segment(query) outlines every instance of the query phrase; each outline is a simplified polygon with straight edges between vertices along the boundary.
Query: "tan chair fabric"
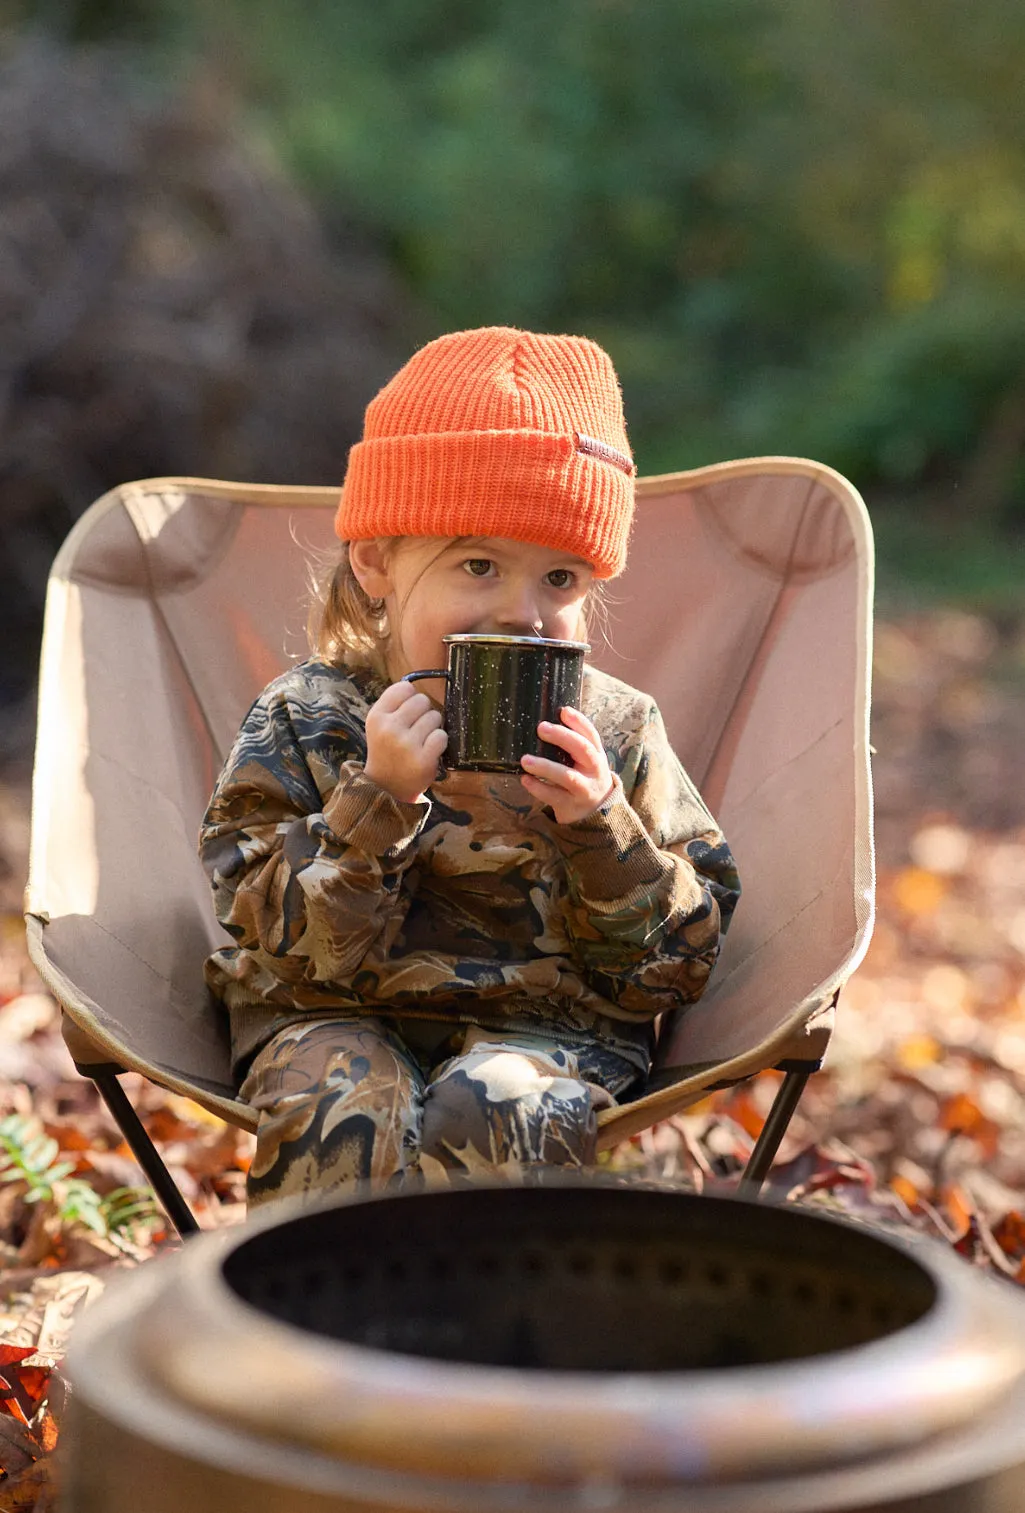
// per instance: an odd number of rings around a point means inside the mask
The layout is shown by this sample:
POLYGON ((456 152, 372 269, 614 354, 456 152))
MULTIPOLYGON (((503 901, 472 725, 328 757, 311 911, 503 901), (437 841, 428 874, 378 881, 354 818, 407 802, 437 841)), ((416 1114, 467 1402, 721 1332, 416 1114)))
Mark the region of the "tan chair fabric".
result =
MULTIPOLYGON (((98 1052, 251 1129, 254 1115, 235 1096, 222 1017, 207 997, 201 971, 204 957, 223 939, 196 854, 197 829, 219 767, 249 704, 266 682, 305 651, 303 604, 308 551, 332 550, 336 491, 160 478, 126 485, 99 499, 72 530, 50 573, 42 660, 27 913, 31 954, 45 982, 98 1052)), ((785 1060, 816 1061, 827 1042, 834 994, 861 959, 871 933, 874 885, 867 729, 872 576, 871 537, 863 502, 844 478, 813 462, 770 457, 642 480, 628 571, 611 585, 610 635, 595 638, 594 662, 657 697, 675 747, 727 834, 740 864, 744 894, 709 991, 677 1024, 663 1024, 651 1093, 603 1116, 603 1145, 693 1101, 705 1089, 785 1060)))

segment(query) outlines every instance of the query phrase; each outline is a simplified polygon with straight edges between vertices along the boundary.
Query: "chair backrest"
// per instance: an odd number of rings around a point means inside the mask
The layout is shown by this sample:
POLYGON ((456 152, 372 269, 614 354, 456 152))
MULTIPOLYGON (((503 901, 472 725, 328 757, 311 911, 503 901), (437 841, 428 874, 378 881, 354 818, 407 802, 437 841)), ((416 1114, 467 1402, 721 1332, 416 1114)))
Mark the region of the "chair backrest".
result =
POLYGON ((691 1102, 703 1089, 785 1061, 815 1063, 826 1048, 836 994, 868 948, 874 914, 874 864, 868 731, 873 577, 872 535, 864 504, 849 482, 828 468, 796 458, 749 459, 644 481, 628 571, 612 588, 623 603, 601 666, 656 694, 675 748, 725 832, 740 866, 742 898, 710 984, 701 1000, 661 1031, 651 1094, 600 1117, 605 1144, 691 1102))
MULTIPOLYGON (((309 551, 331 550, 336 491, 161 478, 123 486, 98 501, 75 526, 50 571, 42 660, 27 915, 33 960, 60 1003, 101 1052, 245 1125, 253 1116, 234 1096, 224 1024, 203 987, 202 961, 223 939, 195 851, 199 823, 220 766, 248 706, 264 684, 305 651, 303 607, 309 551)), ((708 994, 676 1024, 662 1027, 656 1083, 693 1089, 774 1063, 829 1003, 866 948, 871 927, 873 883, 867 729, 872 542, 864 507, 851 485, 827 468, 796 459, 757 459, 640 481, 629 569, 612 587, 611 634, 595 646, 594 662, 657 697, 676 749, 728 835, 741 867, 745 893, 708 994)), ((642 1124, 668 1107, 658 1091, 634 1106, 642 1124)))

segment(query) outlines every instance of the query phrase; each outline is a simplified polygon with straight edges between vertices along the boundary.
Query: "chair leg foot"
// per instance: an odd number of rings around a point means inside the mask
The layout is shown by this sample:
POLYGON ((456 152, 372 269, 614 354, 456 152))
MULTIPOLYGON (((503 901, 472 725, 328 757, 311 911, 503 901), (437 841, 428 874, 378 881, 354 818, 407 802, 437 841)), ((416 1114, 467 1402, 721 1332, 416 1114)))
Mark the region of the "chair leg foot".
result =
POLYGON ((103 1099, 122 1132, 135 1158, 141 1167, 172 1224, 182 1239, 200 1231, 200 1227, 149 1136, 113 1071, 98 1071, 91 1075, 103 1099))
POLYGON ((787 1071, 739 1183, 739 1195, 746 1197, 758 1197, 797 1105, 814 1068, 807 1070, 787 1071))

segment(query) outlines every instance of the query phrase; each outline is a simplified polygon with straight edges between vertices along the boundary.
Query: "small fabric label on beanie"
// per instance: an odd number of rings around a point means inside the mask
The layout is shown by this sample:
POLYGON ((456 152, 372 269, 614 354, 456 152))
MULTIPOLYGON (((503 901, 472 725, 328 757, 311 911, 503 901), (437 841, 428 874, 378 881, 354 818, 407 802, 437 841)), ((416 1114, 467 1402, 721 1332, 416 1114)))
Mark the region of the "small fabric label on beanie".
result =
POLYGON ((634 463, 629 456, 608 444, 594 438, 577 433, 575 438, 577 451, 583 454, 591 456, 610 464, 629 474, 634 473, 634 463))

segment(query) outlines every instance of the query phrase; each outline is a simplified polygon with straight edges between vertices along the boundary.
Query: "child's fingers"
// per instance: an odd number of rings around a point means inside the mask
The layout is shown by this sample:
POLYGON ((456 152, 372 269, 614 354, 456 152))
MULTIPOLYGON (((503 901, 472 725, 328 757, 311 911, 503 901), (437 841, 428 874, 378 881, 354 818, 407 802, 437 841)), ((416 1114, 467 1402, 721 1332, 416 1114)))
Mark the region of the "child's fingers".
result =
POLYGON ((521 784, 531 798, 552 809, 558 823, 572 823, 582 819, 598 810, 613 790, 600 782, 587 782, 570 769, 554 764, 560 781, 556 781, 556 774, 552 773, 552 781, 546 781, 526 771, 521 775, 521 784))
POLYGON ((592 782, 592 777, 576 769, 554 761, 531 754, 524 754, 521 758, 521 764, 529 777, 543 781, 547 786, 560 788, 566 792, 577 794, 582 797, 589 793, 592 782))
POLYGON ((448 735, 441 727, 440 719, 432 720, 429 715, 437 713, 432 710, 413 726, 410 732, 410 736, 412 744, 425 748, 429 739, 433 736, 439 735, 443 738, 442 749, 448 744, 448 735))
POLYGON ((597 729, 589 718, 573 706, 565 705, 560 708, 560 716, 565 725, 586 737, 590 744, 599 750, 603 750, 603 743, 597 729))
POLYGON ((436 716, 439 721, 443 718, 441 714, 425 693, 414 692, 388 716, 400 730, 411 730, 424 718, 429 715, 436 716))
POLYGON ((533 796, 544 803, 553 803, 554 786, 524 771, 520 776, 521 785, 533 796))
POLYGON ((371 713, 384 714, 410 720, 417 718, 427 708, 437 709, 438 705, 414 684, 400 681, 387 687, 372 707, 371 713))
POLYGON ((372 708, 383 713, 393 713, 414 698, 425 698, 413 684, 400 681, 389 685, 378 698, 372 708))
POLYGON ((566 752, 572 759, 577 768, 596 776, 606 760, 603 748, 599 745, 597 749, 584 734, 565 726, 543 721, 538 725, 538 733, 545 742, 558 747, 566 752))

